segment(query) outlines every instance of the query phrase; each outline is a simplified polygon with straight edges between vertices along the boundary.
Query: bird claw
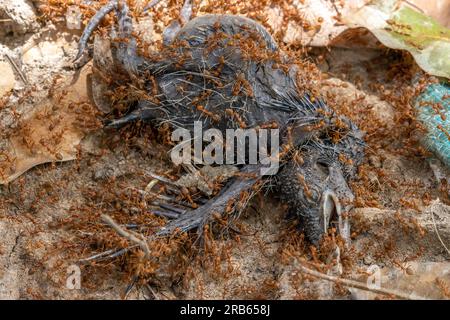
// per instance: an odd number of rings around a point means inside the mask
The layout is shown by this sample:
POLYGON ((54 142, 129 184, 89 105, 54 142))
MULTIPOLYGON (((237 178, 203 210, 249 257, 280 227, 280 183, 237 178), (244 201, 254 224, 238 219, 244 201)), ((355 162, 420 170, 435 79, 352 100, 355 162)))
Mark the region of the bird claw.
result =
POLYGON ((110 34, 112 38, 118 37, 121 39, 130 39, 125 43, 120 41, 117 45, 116 59, 129 74, 137 74, 138 70, 138 66, 142 60, 137 55, 137 46, 136 39, 132 36, 133 30, 133 25, 132 20, 129 14, 129 9, 125 0, 110 0, 109 2, 97 11, 84 30, 79 42, 77 55, 73 62, 79 61, 86 49, 87 44, 92 34, 105 16, 114 10, 117 12, 119 31, 117 35, 113 27, 110 34))
MULTIPOLYGON (((78 51, 74 61, 75 62, 81 58, 87 47, 87 43, 95 29, 96 29, 106 15, 115 10, 117 11, 119 22, 120 38, 131 38, 132 26, 131 19, 128 14, 128 6, 125 0, 110 0, 107 4, 100 8, 85 28, 79 42, 78 51)), ((121 55, 123 56, 124 64, 127 68, 127 63, 132 65, 128 66, 127 70, 131 68, 131 71, 137 71, 133 69, 134 65, 133 62, 136 57, 135 50, 135 41, 133 41, 125 48, 123 48, 121 55)), ((192 0, 185 0, 185 1, 180 13, 180 19, 183 24, 187 23, 191 19, 193 8, 192 0)), ((171 42, 181 28, 181 25, 176 20, 172 25, 168 27, 164 33, 165 40, 171 42)), ((163 0, 152 0, 144 9, 145 12, 154 7, 163 0)))
POLYGON ((320 225, 323 226, 323 231, 326 235, 330 227, 335 227, 340 236, 341 236, 347 244, 350 240, 350 227, 348 217, 343 215, 343 212, 341 204, 335 192, 327 190, 322 196, 323 200, 322 205, 320 212, 320 225))
POLYGON ((118 8, 118 0, 111 0, 104 6, 98 10, 94 16, 89 22, 85 28, 79 42, 77 55, 73 62, 75 62, 80 59, 84 52, 87 46, 87 42, 88 42, 92 34, 97 27, 105 16, 114 10, 118 8))

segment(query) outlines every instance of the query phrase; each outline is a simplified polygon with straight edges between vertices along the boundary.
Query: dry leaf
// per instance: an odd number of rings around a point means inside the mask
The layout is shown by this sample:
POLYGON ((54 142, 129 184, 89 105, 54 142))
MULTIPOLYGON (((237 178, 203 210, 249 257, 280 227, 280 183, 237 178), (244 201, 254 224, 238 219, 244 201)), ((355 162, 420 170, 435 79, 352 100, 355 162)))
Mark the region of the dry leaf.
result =
POLYGON ((6 143, 6 150, 2 150, 0 158, 0 184, 9 183, 33 167, 43 163, 67 161, 75 159, 77 155, 77 147, 86 133, 77 124, 80 120, 80 116, 87 111, 81 109, 84 102, 85 108, 89 105, 87 81, 92 66, 88 65, 81 71, 79 78, 74 84, 59 90, 55 93, 52 99, 47 99, 36 105, 31 113, 23 116, 14 133, 6 143))
POLYGON ((450 28, 450 0, 436 0, 432 1, 428 0, 409 0, 409 2, 421 9, 425 14, 433 18, 439 22, 439 23, 448 28, 450 28))
MULTIPOLYGON (((398 290, 406 294, 410 295, 411 299, 415 299, 415 297, 425 297, 429 299, 449 299, 450 279, 450 264, 446 262, 407 262, 397 268, 379 268, 375 265, 369 267, 370 275, 368 286, 379 286, 383 288, 398 290)), ((352 288, 350 290, 357 300, 362 300, 375 299, 377 295, 371 292, 352 288)))
POLYGON ((381 42, 389 48, 405 50, 409 51, 414 57, 418 65, 427 72, 433 75, 450 78, 450 30, 441 25, 430 17, 418 11, 405 2, 394 0, 376 0, 357 9, 350 10, 342 17, 342 21, 350 27, 364 27, 370 30, 377 38, 381 42))

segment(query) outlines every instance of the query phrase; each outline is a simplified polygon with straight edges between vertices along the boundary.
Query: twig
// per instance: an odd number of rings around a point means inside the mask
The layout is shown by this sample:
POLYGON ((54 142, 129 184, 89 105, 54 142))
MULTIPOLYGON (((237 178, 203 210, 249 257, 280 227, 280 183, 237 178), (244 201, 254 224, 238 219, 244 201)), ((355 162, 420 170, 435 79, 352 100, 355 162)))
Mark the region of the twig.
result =
POLYGON ((151 286, 147 284, 146 286, 148 291, 153 295, 155 301, 156 300, 160 300, 160 299, 157 294, 152 288, 151 286))
POLYGON ((106 258, 113 259, 120 256, 124 255, 126 253, 130 250, 137 247, 139 245, 136 245, 132 246, 122 249, 111 255, 106 258))
POLYGON ((302 272, 325 280, 345 285, 345 286, 359 289, 372 292, 379 294, 394 296, 397 298, 411 300, 409 299, 422 300, 427 300, 427 298, 419 296, 413 295, 409 295, 405 293, 395 290, 379 288, 370 288, 365 284, 357 281, 346 279, 324 274, 317 271, 312 270, 301 265, 299 265, 302 272))
POLYGON ((425 14, 424 10, 419 7, 413 3, 409 1, 405 0, 402 2, 404 2, 408 5, 414 8, 418 11, 424 14, 425 14))
POLYGON ((450 251, 445 244, 440 236, 439 232, 438 231, 434 216, 434 211, 432 210, 430 210, 434 227, 435 232, 438 238, 442 245, 446 250, 449 255, 450 255, 450 251))
POLYGON ((25 76, 17 65, 9 54, 5 54, 6 57, 10 63, 19 75, 23 82, 28 85, 29 83, 25 76))
POLYGON ((86 263, 95 260, 113 258, 117 256, 119 256, 125 253, 129 250, 138 246, 132 246, 127 248, 118 250, 119 249, 111 249, 94 255, 87 258, 81 259, 78 261, 81 263, 86 263))
POLYGON ((335 3, 335 1, 333 1, 335 0, 331 1, 331 3, 336 12, 338 16, 339 17, 343 16, 342 15, 337 6, 335 3))
POLYGON ((110 216, 106 215, 102 215, 102 220, 110 226, 120 235, 132 242, 133 242, 141 247, 145 254, 145 258, 150 256, 150 252, 149 248, 147 244, 144 240, 137 238, 136 236, 120 227, 110 216))
POLYGON ((177 187, 179 186, 175 183, 177 182, 172 181, 167 178, 161 176, 149 171, 146 171, 145 174, 150 177, 154 179, 156 179, 164 183, 171 185, 172 186, 177 187))
POLYGON ((113 249, 103 252, 99 253, 89 257, 88 258, 80 259, 79 262, 87 262, 101 258, 108 255, 116 252, 118 250, 114 249, 113 249))
POLYGON ((128 296, 134 287, 137 282, 138 278, 139 277, 135 276, 133 278, 126 288, 122 297, 123 300, 125 300, 129 297, 128 296))

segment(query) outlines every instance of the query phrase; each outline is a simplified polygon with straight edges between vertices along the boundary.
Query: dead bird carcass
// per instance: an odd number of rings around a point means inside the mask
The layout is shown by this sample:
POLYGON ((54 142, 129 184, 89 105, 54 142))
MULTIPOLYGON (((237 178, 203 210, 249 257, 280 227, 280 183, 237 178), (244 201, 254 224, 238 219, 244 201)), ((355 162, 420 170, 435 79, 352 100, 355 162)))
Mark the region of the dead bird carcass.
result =
MULTIPOLYGON (((136 120, 152 121, 157 124, 168 123, 174 128, 181 127, 192 131, 195 121, 200 121, 204 129, 216 128, 225 133, 226 129, 274 127, 279 128, 282 145, 280 153, 282 164, 277 176, 260 176, 260 165, 245 164, 239 169, 245 176, 231 178, 218 195, 210 199, 199 208, 185 212, 167 224, 158 234, 167 235, 177 230, 186 231, 201 227, 208 222, 213 214, 240 208, 238 199, 244 192, 251 193, 262 180, 276 189, 280 200, 289 205, 289 210, 300 218, 302 228, 309 240, 316 245, 334 220, 342 236, 348 237, 348 225, 343 213, 351 209, 353 196, 347 182, 355 176, 357 166, 362 161, 364 145, 362 134, 352 122, 336 113, 304 86, 306 73, 300 64, 292 62, 279 49, 271 35, 257 22, 240 16, 224 15, 206 15, 189 20, 192 10, 190 0, 185 1, 180 18, 186 22, 182 29, 177 21, 169 26, 164 33, 164 48, 159 52, 145 53, 138 49, 138 43, 133 34, 133 25, 126 2, 114 0, 99 10, 86 28, 80 42, 78 59, 83 52, 90 36, 103 17, 111 11, 117 12, 118 28, 111 31, 111 38, 121 40, 113 42, 111 47, 113 68, 101 71, 114 76, 118 83, 130 82, 144 94, 130 103, 130 111, 125 117, 109 122, 107 126, 117 128, 136 120)), ((94 51, 94 60, 102 60, 98 57, 94 51)))

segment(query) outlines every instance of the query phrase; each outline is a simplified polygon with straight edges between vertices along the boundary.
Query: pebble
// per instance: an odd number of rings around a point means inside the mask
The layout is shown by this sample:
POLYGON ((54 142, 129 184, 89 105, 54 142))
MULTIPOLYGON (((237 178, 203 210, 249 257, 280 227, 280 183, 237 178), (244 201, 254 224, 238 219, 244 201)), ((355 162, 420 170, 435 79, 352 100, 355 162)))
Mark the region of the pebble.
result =
POLYGON ((369 161, 372 166, 376 168, 381 168, 382 164, 380 158, 378 156, 372 155, 370 156, 369 157, 369 161))
POLYGON ((105 166, 104 168, 101 168, 97 170, 93 173, 92 178, 96 181, 100 181, 105 180, 111 178, 116 178, 117 176, 117 170, 116 170, 112 167, 105 166))
POLYGON ((66 17, 66 21, 67 27, 70 30, 77 30, 81 29, 81 23, 82 15, 79 6, 73 5, 67 9, 66 17))
POLYGON ((0 28, 0 37, 7 36, 15 36, 24 34, 28 32, 32 32, 37 30, 38 26, 36 20, 37 16, 32 2, 28 0, 2 0, 0 3, 0 17, 8 17, 8 20, 2 23, 2 28, 0 28))
POLYGON ((364 264, 367 265, 372 265, 374 261, 372 257, 370 256, 365 256, 363 259, 364 264))

